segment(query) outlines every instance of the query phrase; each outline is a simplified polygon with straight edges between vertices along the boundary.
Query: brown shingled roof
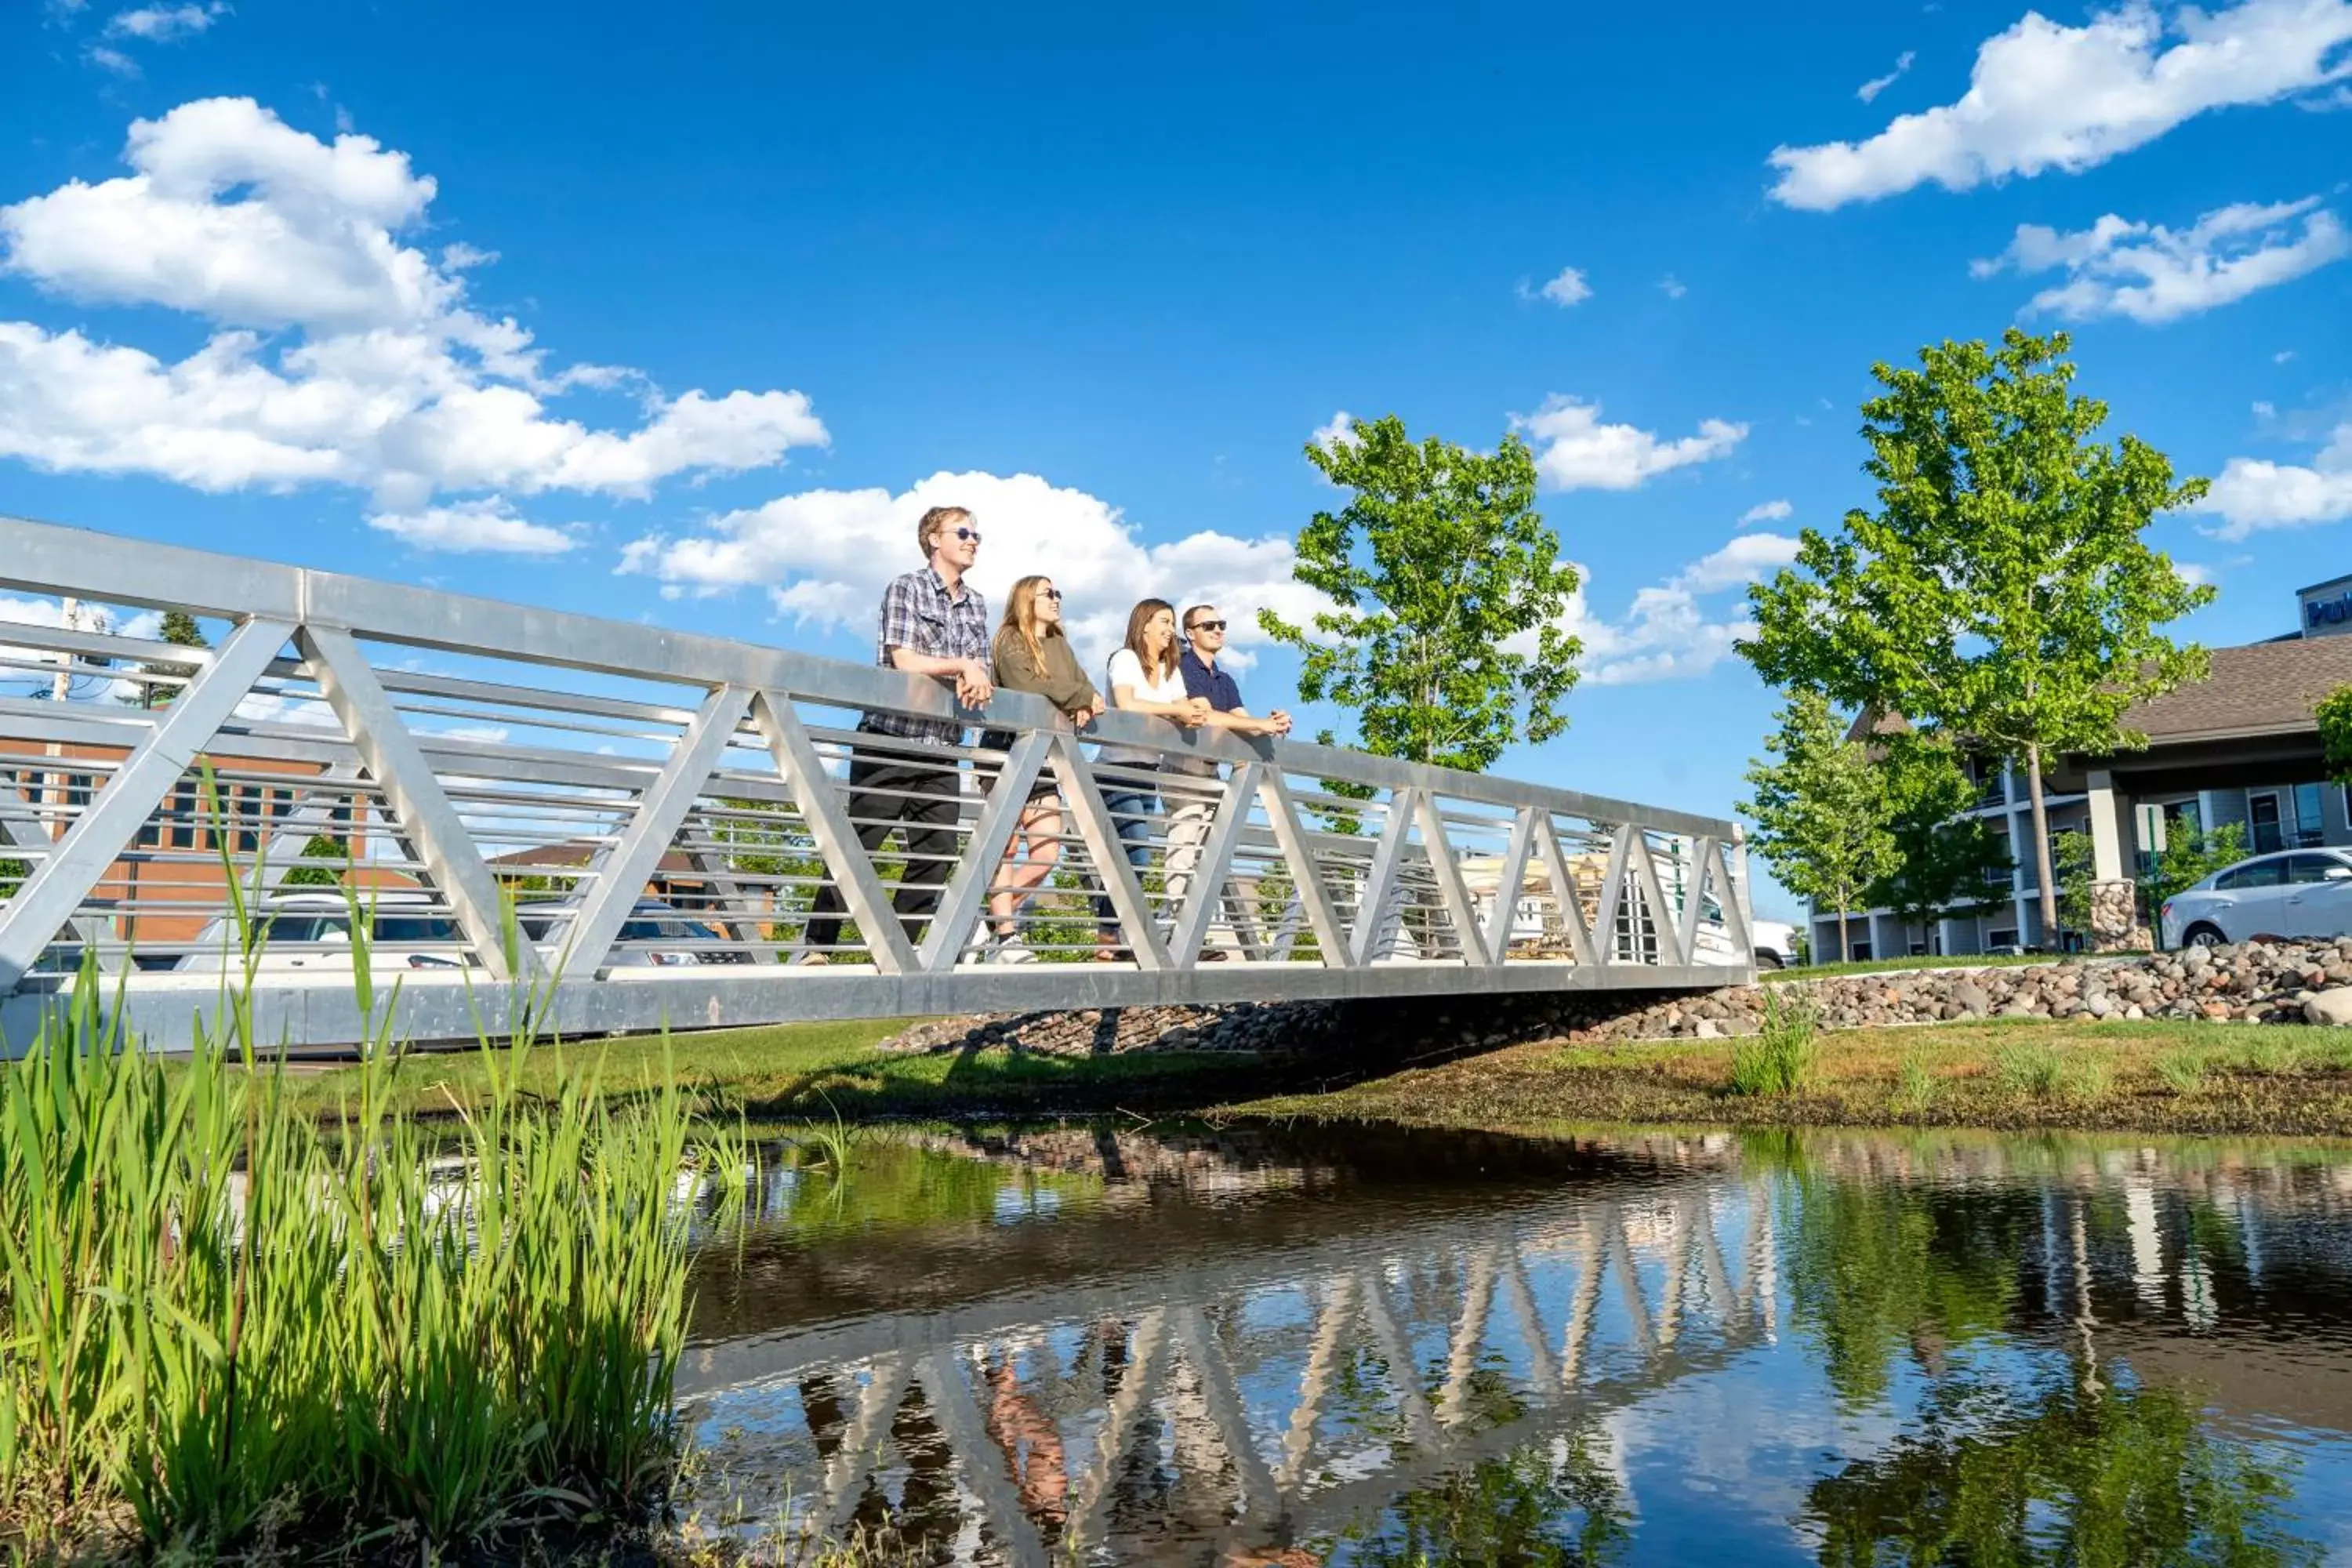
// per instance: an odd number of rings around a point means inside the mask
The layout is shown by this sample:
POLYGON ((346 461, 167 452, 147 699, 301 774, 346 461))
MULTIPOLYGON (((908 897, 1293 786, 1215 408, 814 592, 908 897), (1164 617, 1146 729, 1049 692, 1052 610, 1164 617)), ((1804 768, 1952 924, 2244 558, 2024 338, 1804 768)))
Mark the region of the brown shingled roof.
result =
POLYGON ((2352 682, 2352 636, 2279 640, 2211 650, 2211 677, 2128 709, 2122 722, 2158 742, 2315 728, 2313 705, 2335 688, 2352 682))

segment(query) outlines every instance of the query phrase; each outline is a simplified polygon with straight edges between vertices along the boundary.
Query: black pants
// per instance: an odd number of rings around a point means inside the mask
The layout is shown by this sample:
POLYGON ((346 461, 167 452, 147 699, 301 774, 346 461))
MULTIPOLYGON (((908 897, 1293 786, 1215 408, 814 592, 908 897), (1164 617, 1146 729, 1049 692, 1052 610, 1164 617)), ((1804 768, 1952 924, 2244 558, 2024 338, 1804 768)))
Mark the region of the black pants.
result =
MULTIPOLYGON (((959 774, 957 769, 853 758, 849 777, 848 808, 861 847, 871 856, 896 827, 902 833, 908 859, 903 877, 893 894, 892 904, 910 942, 919 941, 924 919, 934 913, 958 847, 955 828, 961 815, 959 774)), ((820 951, 838 943, 846 906, 834 882, 819 888, 803 939, 806 950, 820 951)))

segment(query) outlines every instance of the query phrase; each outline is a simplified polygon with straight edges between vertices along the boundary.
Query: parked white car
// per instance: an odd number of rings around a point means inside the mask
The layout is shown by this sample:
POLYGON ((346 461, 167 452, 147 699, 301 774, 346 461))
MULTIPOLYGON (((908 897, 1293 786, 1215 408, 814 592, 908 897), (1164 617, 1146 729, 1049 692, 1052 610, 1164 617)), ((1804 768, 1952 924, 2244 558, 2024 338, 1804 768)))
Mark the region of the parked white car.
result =
POLYGON ((1758 969, 1775 970, 1793 967, 1797 964, 1796 927, 1790 922, 1757 918, 1750 921, 1750 933, 1754 962, 1758 969))
POLYGON ((2300 849, 2254 857, 2216 872, 2165 901, 2160 911, 2159 942, 2167 948, 2238 943, 2257 936, 2295 938, 2334 937, 2352 931, 2352 854, 2334 849, 2300 849))
MULTIPOLYGON (((352 905, 341 892, 279 893, 249 911, 249 921, 263 932, 257 967, 258 973, 352 973, 352 905)), ((408 892, 360 896, 362 913, 373 910, 370 971, 380 973, 415 970, 458 970, 471 962, 460 927, 422 895, 408 892)), ((173 965, 177 973, 218 973, 243 967, 235 921, 225 916, 209 921, 196 939, 195 949, 173 965)))
MULTIPOLYGON (((656 967, 753 963, 753 954, 721 945, 726 939, 719 931, 663 902, 650 899, 638 900, 615 937, 616 945, 604 961, 604 968, 656 967)), ((546 901, 518 906, 516 917, 525 937, 533 943, 548 942, 561 920, 576 910, 562 902, 546 901)))

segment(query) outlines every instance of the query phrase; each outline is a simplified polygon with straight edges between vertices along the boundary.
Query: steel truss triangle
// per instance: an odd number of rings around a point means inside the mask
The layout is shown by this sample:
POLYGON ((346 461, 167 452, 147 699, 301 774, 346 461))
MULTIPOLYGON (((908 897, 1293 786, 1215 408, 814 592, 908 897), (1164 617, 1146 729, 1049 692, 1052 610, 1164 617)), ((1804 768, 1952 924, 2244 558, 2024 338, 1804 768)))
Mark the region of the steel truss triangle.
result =
POLYGON ((675 746, 657 777, 644 790, 615 847, 594 866, 595 879, 575 919, 550 932, 546 956, 557 973, 597 974, 604 967, 617 937, 750 710, 753 695, 750 689, 727 684, 710 691, 675 746))
POLYGON ((1534 847, 1538 808, 1528 805, 1516 814, 1511 834, 1498 873, 1494 907, 1484 931, 1486 963, 1498 965, 1507 960, 1516 923, 1518 900, 1522 892, 1526 870, 1534 847))
POLYGON ((832 879, 877 969, 889 975, 908 973, 916 967, 916 955, 808 733, 787 696, 765 689, 753 695, 752 720, 768 744, 777 771, 791 788, 818 856, 832 879))
POLYGON ((0 995, 13 991, 127 847, 295 633, 293 623, 255 617, 239 624, 156 722, 152 732, 135 748, 0 910, 0 995))
POLYGON ((1448 837, 1439 801, 1434 793, 1420 791, 1417 801, 1423 847, 1465 964, 1482 966, 1492 962, 1480 931, 1475 906, 1448 837))
POLYGON ((350 632, 339 628, 305 625, 295 635, 320 692, 341 725, 365 773, 384 794, 396 821, 398 833, 430 881, 446 898, 460 926, 488 972, 499 983, 536 977, 539 968, 537 951, 516 937, 511 955, 498 883, 413 735, 350 632))
MULTIPOLYGON (((1619 823, 1612 828, 1612 840, 1593 933, 1598 965, 1613 964, 1618 959, 1616 932, 1617 914, 1625 905, 1624 889, 1630 855, 1637 830, 1631 823, 1619 823)), ((1628 923, 1634 935, 1633 963, 1640 963, 1638 927, 1628 923)))
POLYGON ((1017 736, 995 780, 918 952, 919 964, 925 970, 952 969, 964 946, 964 937, 980 915, 982 903, 993 883, 1051 747, 1051 734, 1033 730, 1017 736))
POLYGON ((1359 899, 1349 952, 1353 964, 1363 967, 1384 954, 1378 950, 1388 928, 1390 901, 1397 886, 1410 833, 1415 819, 1418 791, 1405 785, 1392 790, 1388 800, 1381 834, 1376 845, 1369 876, 1359 899))
POLYGON ((1295 892, 1316 939, 1323 965, 1337 968, 1354 967, 1345 932, 1341 930, 1283 772, 1278 767, 1266 769, 1262 776, 1261 795, 1279 849, 1289 865, 1295 892))
POLYGON ((1171 961, 1180 968, 1194 963, 1223 900, 1223 890, 1263 776, 1263 764, 1253 762, 1236 765, 1223 790, 1210 831, 1177 921, 1170 947, 1171 961))
MULTIPOLYGON (((1660 947, 1658 963, 1678 965, 1686 962, 1675 935, 1675 921, 1665 900, 1663 884, 1645 832, 1634 827, 1632 831, 1632 863, 1643 892, 1651 930, 1660 947)), ((1640 954, 1641 930, 1637 922, 1633 929, 1637 958, 1640 954)))
POLYGON ((1535 816, 1536 849, 1541 858, 1569 938, 1574 962, 1583 967, 1596 964, 1594 936, 1587 924, 1572 870, 1560 845, 1555 825, 1549 812, 1538 812, 1535 816))
POLYGON ((1676 942, 1684 963, 1693 962, 1699 930, 1704 915, 1707 886, 1715 858, 1717 839, 1702 837, 1692 843, 1684 903, 1677 924, 1676 942))
POLYGON ((1057 774, 1063 782, 1065 801, 1093 858, 1097 875, 1139 966, 1149 973, 1168 969, 1171 962, 1139 879, 1127 859, 1125 844, 1119 837, 1099 786, 1073 733, 1058 732, 1052 737, 1057 774))

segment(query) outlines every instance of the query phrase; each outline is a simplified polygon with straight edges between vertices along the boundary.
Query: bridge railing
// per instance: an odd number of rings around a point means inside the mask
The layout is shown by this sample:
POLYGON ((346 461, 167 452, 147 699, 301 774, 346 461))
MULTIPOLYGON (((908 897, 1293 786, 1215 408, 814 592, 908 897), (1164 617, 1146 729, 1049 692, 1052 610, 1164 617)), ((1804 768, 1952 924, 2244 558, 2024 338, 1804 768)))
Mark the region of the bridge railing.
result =
POLYGON ((572 1027, 1462 990, 1719 984, 1749 963, 1745 871, 1729 822, 1579 792, 1113 712, 1076 731, 1039 698, 1009 692, 970 712, 937 680, 761 646, 40 524, 0 519, 0 588, 44 597, 0 600, 0 994, 12 1039, 85 951, 95 951, 162 1027, 247 959, 228 950, 237 904, 267 928, 254 953, 267 1017, 304 1041, 363 1038, 349 992, 353 947, 345 888, 373 907, 374 967, 399 974, 406 1026, 425 1036, 469 1034, 486 994, 530 989, 572 1027), (1036 963, 1002 963, 980 950, 991 900, 1050 856, 1011 918, 1036 963), (967 743, 929 746, 861 730, 870 712, 955 721, 967 743), (230 626, 209 649, 161 641, 157 613, 176 607, 230 626), (910 802, 929 819, 908 839, 888 824, 910 802))

